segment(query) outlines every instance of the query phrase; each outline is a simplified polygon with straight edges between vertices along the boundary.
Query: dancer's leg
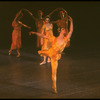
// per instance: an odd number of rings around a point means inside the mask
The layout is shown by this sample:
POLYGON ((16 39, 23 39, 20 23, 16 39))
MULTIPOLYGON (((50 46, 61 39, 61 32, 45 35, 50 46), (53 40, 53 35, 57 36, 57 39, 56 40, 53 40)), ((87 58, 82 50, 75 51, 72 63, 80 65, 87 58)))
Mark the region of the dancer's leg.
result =
POLYGON ((46 56, 44 56, 44 58, 43 62, 40 63, 40 65, 46 64, 46 56))
POLYGON ((9 55, 11 55, 12 49, 9 50, 9 55))
POLYGON ((52 59, 51 57, 51 62, 52 74, 52 80, 53 84, 52 87, 55 93, 57 93, 56 83, 57 79, 56 76, 57 78, 57 72, 58 64, 58 60, 52 59))
POLYGON ((20 52, 18 47, 17 51, 18 55, 15 57, 20 57, 20 52))

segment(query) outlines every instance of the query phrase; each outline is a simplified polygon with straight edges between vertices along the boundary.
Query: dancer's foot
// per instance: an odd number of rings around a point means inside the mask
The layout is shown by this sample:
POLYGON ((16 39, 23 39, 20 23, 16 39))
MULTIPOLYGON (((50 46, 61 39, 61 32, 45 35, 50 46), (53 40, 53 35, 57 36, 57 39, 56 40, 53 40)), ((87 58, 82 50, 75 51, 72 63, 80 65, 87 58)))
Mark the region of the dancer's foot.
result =
POLYGON ((20 52, 19 54, 15 57, 20 57, 20 52))
POLYGON ((9 55, 11 55, 11 50, 9 50, 9 55))
POLYGON ((52 89, 54 90, 54 93, 57 93, 56 87, 55 89, 52 85, 52 89))
POLYGON ((44 61, 39 64, 41 65, 46 64, 46 61, 44 61))

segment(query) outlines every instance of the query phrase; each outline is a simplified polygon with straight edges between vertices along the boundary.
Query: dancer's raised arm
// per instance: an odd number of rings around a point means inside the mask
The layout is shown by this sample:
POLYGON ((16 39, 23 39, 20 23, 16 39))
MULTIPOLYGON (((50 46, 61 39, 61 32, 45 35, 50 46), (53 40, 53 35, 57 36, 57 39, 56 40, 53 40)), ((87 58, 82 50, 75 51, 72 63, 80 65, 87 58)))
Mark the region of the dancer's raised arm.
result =
POLYGON ((42 19, 44 19, 48 16, 50 16, 55 12, 59 10, 62 10, 64 8, 57 8, 54 10, 46 16, 42 19))
POLYGON ((73 31, 73 21, 71 17, 69 15, 70 26, 70 30, 67 36, 65 37, 68 38, 70 39, 73 31))
POLYGON ((37 18, 33 16, 33 14, 27 9, 23 8, 20 10, 25 10, 26 11, 31 15, 34 20, 38 19, 37 18))
POLYGON ((15 16, 14 21, 15 21, 19 20, 17 19, 20 15, 20 13, 22 18, 23 15, 22 13, 21 10, 16 14, 16 18, 15 16))
POLYGON ((18 22, 18 20, 20 20, 21 18, 24 15, 22 14, 21 10, 16 15, 12 23, 12 27, 14 27, 16 22, 18 22), (21 16, 20 15, 21 15, 21 16), (19 17, 20 16, 20 17, 19 17))
POLYGON ((67 12, 65 9, 61 8, 66 14, 67 12))

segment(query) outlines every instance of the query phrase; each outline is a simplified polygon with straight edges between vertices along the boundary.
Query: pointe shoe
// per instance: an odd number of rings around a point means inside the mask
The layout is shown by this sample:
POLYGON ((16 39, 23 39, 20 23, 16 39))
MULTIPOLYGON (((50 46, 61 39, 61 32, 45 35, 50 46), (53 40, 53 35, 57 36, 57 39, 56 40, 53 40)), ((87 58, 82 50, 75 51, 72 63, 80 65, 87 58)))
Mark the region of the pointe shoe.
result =
POLYGON ((46 62, 44 61, 39 64, 41 65, 46 64, 46 62))
POLYGON ((20 57, 20 54, 19 54, 15 57, 20 57))

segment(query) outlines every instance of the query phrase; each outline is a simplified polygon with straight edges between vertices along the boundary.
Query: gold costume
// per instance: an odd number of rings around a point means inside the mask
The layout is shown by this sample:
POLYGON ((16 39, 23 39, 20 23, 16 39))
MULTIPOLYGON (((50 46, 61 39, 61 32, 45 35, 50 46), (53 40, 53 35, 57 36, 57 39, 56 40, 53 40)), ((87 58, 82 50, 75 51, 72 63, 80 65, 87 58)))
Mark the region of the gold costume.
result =
MULTIPOLYGON (((42 30, 43 28, 45 33, 43 34, 47 36, 50 37, 48 36, 53 36, 53 25, 51 23, 50 27, 46 27, 45 23, 42 28, 42 30)), ((51 44, 49 40, 45 39, 43 39, 43 43, 42 50, 48 50, 51 46, 51 44)))
POLYGON ((50 39, 49 40, 51 43, 51 48, 48 50, 41 50, 37 52, 42 56, 47 56, 51 58, 51 62, 52 72, 52 78, 53 84, 52 88, 53 88, 55 92, 57 92, 56 89, 56 77, 58 64, 58 60, 61 58, 61 54, 63 51, 67 43, 68 45, 70 43, 70 39, 66 37, 64 38, 62 44, 60 45, 58 44, 57 39, 56 37, 52 36, 48 38, 50 39))

